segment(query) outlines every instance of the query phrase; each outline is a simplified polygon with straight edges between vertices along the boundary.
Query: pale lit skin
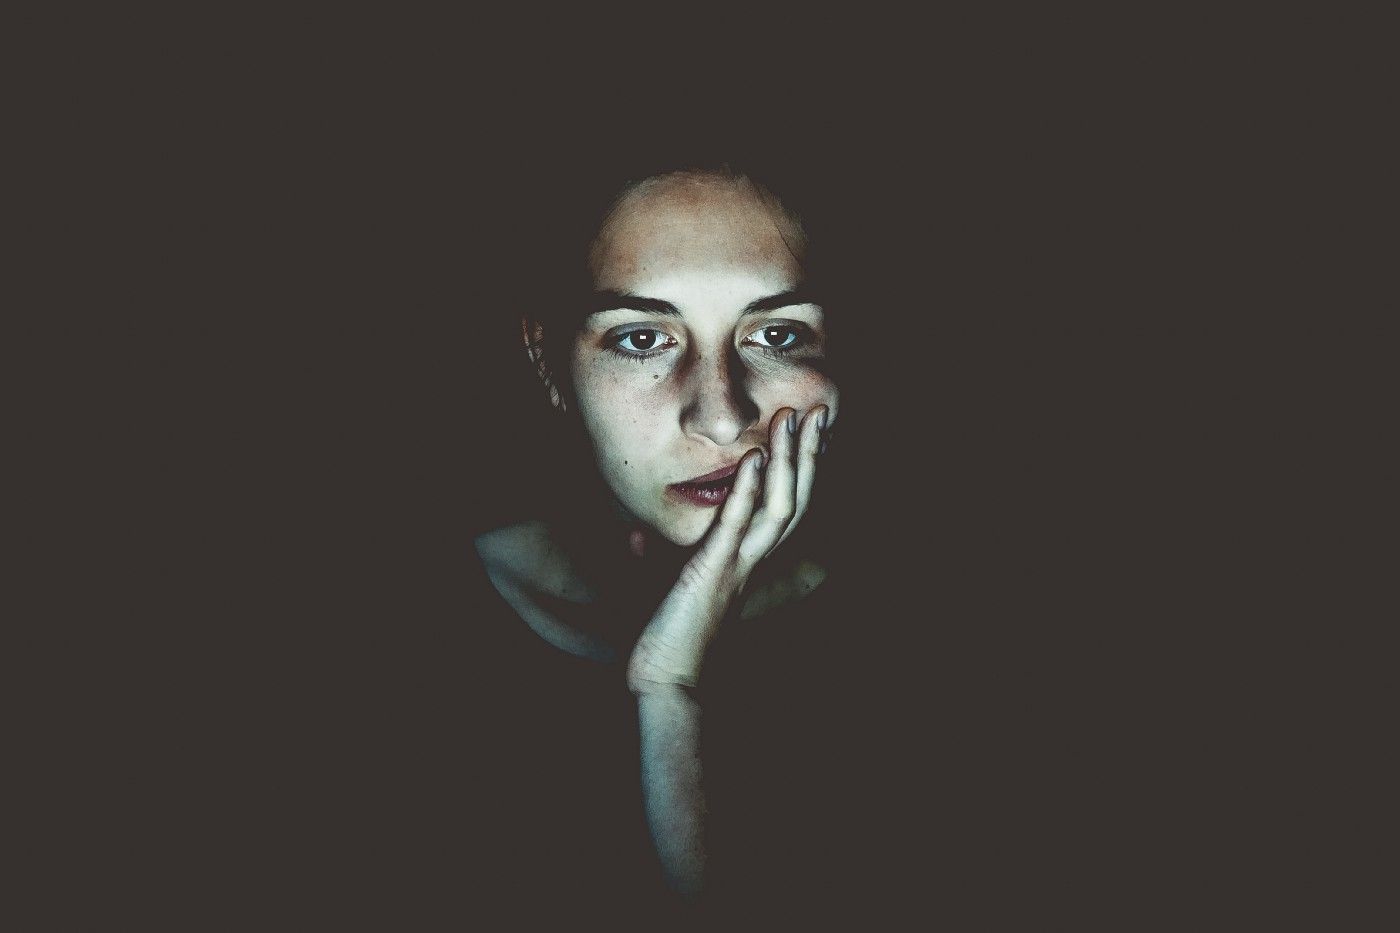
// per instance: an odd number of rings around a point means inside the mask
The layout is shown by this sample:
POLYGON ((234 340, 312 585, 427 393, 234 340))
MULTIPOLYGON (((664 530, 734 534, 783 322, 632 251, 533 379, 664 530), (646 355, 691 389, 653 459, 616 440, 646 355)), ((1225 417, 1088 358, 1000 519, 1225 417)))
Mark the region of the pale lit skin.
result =
MULTIPOLYGON (((590 264, 603 309, 589 316, 572 345, 573 397, 592 442, 600 473, 634 526, 631 551, 642 566, 648 535, 660 536, 688 556, 664 599, 644 625, 628 659, 626 678, 639 703, 643 793, 654 842, 669 881, 681 893, 698 893, 704 887, 705 863, 699 705, 687 689, 699 684, 706 651, 723 619, 741 604, 753 571, 796 527, 812 499, 823 429, 835 422, 840 394, 822 368, 826 339, 824 310, 801 293, 804 234, 775 203, 744 180, 682 174, 650 179, 623 199, 592 245, 590 264), (699 505, 669 492, 667 487, 738 463, 732 491, 722 505, 699 505)), ((548 527, 534 523, 485 535, 477 544, 495 583, 535 630, 562 649, 606 658, 565 621, 543 612, 529 592, 589 592, 593 582, 574 578, 568 559, 549 544, 548 527)))
POLYGON ((825 347, 824 313, 817 304, 803 303, 744 314, 752 302, 793 291, 801 282, 801 269, 788 244, 801 247, 801 234, 778 208, 764 203, 753 189, 722 180, 669 177, 652 181, 626 200, 600 235, 591 256, 596 288, 667 302, 681 313, 677 317, 622 308, 591 315, 573 347, 574 390, 602 473, 622 504, 647 526, 683 547, 699 542, 718 512, 664 495, 665 487, 735 463, 750 449, 768 449, 769 423, 786 406, 804 414, 824 405, 834 422, 840 397, 834 384, 817 367, 825 347), (638 349, 639 340, 651 342, 650 356, 623 357, 609 347, 636 330, 644 335, 623 340, 621 350, 638 349))

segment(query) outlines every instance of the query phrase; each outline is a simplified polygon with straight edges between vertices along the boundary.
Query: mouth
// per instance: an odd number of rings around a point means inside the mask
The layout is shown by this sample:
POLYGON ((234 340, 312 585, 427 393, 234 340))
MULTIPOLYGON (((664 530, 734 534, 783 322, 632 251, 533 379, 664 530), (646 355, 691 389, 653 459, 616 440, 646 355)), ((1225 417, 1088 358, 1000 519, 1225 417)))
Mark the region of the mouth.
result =
POLYGON ((671 484, 666 488, 672 495, 691 504, 702 507, 713 507, 721 505, 728 496, 733 486, 738 467, 738 463, 680 483, 671 484))

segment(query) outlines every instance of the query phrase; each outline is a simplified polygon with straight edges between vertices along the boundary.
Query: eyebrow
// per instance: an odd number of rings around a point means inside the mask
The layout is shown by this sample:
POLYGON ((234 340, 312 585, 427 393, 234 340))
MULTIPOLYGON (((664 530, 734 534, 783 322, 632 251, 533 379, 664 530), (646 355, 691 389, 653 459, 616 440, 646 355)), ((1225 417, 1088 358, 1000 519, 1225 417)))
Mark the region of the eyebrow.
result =
MULTIPOLYGON (((594 293, 588 309, 589 315, 615 310, 630 310, 666 316, 682 316, 682 312, 672 302, 611 290, 603 290, 594 293)), ((757 299, 744 307, 740 316, 775 310, 781 308, 809 304, 819 304, 808 291, 798 288, 757 299)))

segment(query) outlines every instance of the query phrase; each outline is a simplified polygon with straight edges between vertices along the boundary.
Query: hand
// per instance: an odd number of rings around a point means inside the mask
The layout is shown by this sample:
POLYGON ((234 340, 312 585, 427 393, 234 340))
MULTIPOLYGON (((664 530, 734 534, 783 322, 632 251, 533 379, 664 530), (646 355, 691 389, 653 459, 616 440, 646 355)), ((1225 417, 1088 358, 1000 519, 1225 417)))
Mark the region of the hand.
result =
POLYGON ((816 463, 828 417, 827 406, 815 406, 799 422, 795 408, 780 408, 770 423, 769 459, 765 467, 762 449, 752 449, 741 459, 733 486, 713 527, 645 628, 630 656, 627 674, 629 688, 638 695, 661 688, 697 685, 705 650, 732 602, 743 590, 755 566, 786 539, 808 508, 814 484, 816 463))

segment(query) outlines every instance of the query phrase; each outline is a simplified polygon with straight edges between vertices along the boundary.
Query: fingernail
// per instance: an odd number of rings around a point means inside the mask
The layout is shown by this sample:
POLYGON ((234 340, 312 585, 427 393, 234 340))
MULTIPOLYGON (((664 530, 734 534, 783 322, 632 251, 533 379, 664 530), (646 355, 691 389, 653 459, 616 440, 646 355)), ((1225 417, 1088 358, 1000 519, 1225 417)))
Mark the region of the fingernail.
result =
POLYGON ((829 409, 823 408, 823 409, 818 417, 818 431, 826 431, 829 409))
POLYGON ((786 425, 788 433, 791 434, 795 433, 797 421, 797 415, 795 410, 792 410, 786 420, 786 425))
POLYGON ((762 469, 766 458, 762 450, 759 450, 758 455, 752 462, 756 471, 762 469))

